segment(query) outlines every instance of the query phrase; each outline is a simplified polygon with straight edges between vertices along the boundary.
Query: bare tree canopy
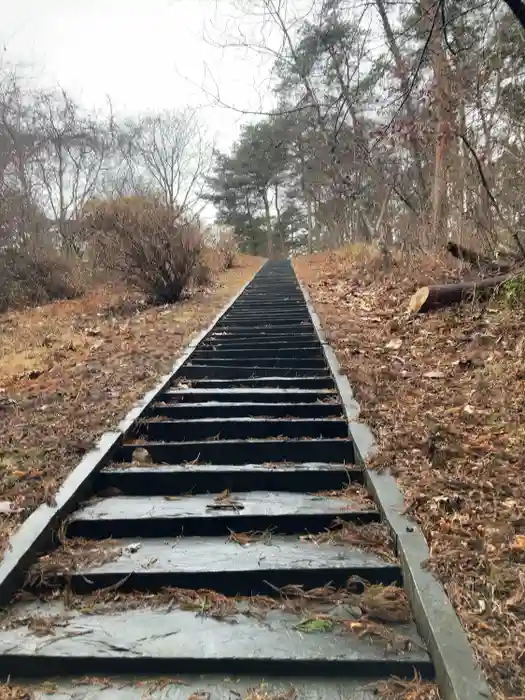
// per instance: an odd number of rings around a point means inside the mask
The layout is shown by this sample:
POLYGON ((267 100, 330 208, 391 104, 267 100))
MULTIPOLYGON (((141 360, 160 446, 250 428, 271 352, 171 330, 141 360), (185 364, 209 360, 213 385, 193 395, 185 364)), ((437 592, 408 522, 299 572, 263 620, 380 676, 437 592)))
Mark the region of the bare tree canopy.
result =
POLYGON ((442 248, 451 239, 492 255, 499 250, 511 250, 516 257, 525 257, 525 222, 522 202, 513 183, 523 179, 523 111, 524 99, 523 4, 432 0, 404 3, 375 0, 365 4, 351 0, 314 0, 310 3, 290 0, 237 0, 236 6, 254 28, 252 36, 239 28, 229 36, 215 39, 223 48, 244 46, 273 62, 271 77, 272 108, 261 113, 262 124, 285 157, 273 164, 272 196, 264 195, 256 181, 268 182, 264 175, 270 150, 255 139, 253 130, 245 129, 230 153, 216 154, 214 177, 210 180, 211 196, 218 207, 220 220, 235 227, 242 245, 267 252, 330 247, 353 241, 377 241, 381 246, 395 244, 405 247, 442 248), (293 222, 283 231, 282 214, 293 204, 293 222), (251 149, 260 154, 248 164, 243 154, 251 149), (253 172, 257 162, 261 163, 261 171, 253 172))
MULTIPOLYGON (((269 71, 267 89, 270 105, 255 122, 251 113, 230 151, 213 153, 197 112, 189 108, 116 119, 109 104, 104 116, 89 113, 64 90, 34 89, 11 66, 0 66, 0 245, 18 245, 36 238, 72 254, 82 254, 87 243, 81 220, 87 204, 94 199, 135 196, 154 197, 179 215, 197 216, 208 201, 216 207, 218 224, 230 227, 244 250, 272 255, 337 246, 354 241, 374 241, 382 247, 444 248, 449 239, 493 257, 495 252, 525 257, 525 212, 516 183, 523 179, 525 136, 523 123, 525 60, 523 54, 523 4, 448 0, 401 2, 342 0, 233 0, 241 24, 229 23, 230 36, 219 35, 214 42, 225 50, 238 47, 260 56, 269 71)), ((236 110, 243 111, 241 95, 236 110)))
POLYGON ((198 206, 202 188, 202 177, 209 164, 209 149, 204 139, 203 130, 194 111, 190 109, 185 109, 178 112, 167 111, 135 121, 127 121, 123 124, 119 139, 120 151, 125 162, 130 183, 142 179, 150 182, 154 188, 161 192, 167 206, 185 211, 198 206))
POLYGON ((0 235, 4 244, 21 242, 37 234, 55 246, 79 253, 84 246, 79 224, 85 206, 91 199, 105 195, 116 196, 139 194, 160 197, 168 207, 181 213, 197 213, 202 206, 201 192, 211 155, 211 148, 207 142, 195 111, 185 108, 118 122, 110 110, 102 117, 87 113, 65 90, 36 90, 28 87, 14 68, 3 66, 0 70, 0 235))

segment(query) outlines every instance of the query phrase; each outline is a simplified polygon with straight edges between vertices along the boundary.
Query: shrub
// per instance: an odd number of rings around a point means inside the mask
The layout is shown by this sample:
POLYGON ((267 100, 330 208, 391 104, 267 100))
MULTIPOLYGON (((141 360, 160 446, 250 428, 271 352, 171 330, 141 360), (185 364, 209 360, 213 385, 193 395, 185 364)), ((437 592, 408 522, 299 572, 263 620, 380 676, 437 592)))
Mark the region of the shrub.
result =
POLYGON ((70 299, 81 295, 84 289, 78 260, 64 256, 54 249, 40 245, 30 243, 22 246, 13 246, 0 251, 0 311, 5 311, 10 308, 25 306, 39 305, 60 299, 70 299))
POLYGON ((237 244, 234 235, 231 233, 222 233, 217 246, 222 259, 222 265, 223 269, 229 269, 235 266, 238 251, 237 244))
POLYGON ((521 273, 513 276, 501 285, 499 290, 499 294, 505 305, 512 309, 523 308, 525 304, 525 274, 521 273))
POLYGON ((200 229, 193 223, 162 204, 154 198, 129 197, 103 202, 93 202, 85 213, 86 222, 94 232, 98 263, 110 271, 116 272, 129 284, 143 291, 156 303, 175 303, 191 285, 197 272, 202 276, 205 272, 202 256, 203 245, 200 229))
POLYGON ((215 280, 220 267, 217 263, 218 254, 206 247, 204 247, 201 253, 201 257, 196 265, 192 278, 192 285, 196 288, 203 288, 211 286, 215 280))

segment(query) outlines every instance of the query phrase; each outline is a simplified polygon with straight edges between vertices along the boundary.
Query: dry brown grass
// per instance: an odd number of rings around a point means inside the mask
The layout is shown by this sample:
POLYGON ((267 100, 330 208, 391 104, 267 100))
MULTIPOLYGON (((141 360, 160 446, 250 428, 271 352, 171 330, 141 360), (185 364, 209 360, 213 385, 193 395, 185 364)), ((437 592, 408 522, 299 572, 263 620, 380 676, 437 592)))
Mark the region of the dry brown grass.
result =
POLYGON ((62 535, 60 546, 48 554, 41 556, 29 570, 26 577, 25 586, 32 588, 55 585, 59 582, 65 582, 74 572, 91 567, 96 567, 119 558, 123 550, 118 541, 109 539, 100 541, 88 540, 81 538, 68 539, 62 535))
POLYGON ((335 490, 323 491, 315 492, 315 496, 349 500, 352 504, 352 508, 357 508, 365 510, 376 510, 376 506, 368 490, 364 487, 357 483, 349 483, 342 488, 335 490))
POLYGON ((437 688, 435 684, 431 682, 423 681, 417 674, 414 679, 409 681, 393 677, 385 681, 379 682, 374 689, 377 697, 383 700, 440 700, 440 696, 437 688))
POLYGON ((330 529, 325 532, 315 535, 309 534, 300 537, 319 543, 326 543, 356 547, 373 553, 389 562, 397 562, 393 540, 387 527, 381 523, 358 524, 336 518, 330 529))
POLYGON ((264 531, 237 532, 230 530, 228 541, 236 543, 242 546, 244 546, 255 543, 261 542, 267 545, 271 544, 274 528, 269 528, 264 531))
POLYGON ((243 697, 243 700, 295 700, 298 696, 296 689, 292 687, 285 691, 277 691, 263 683, 258 687, 250 688, 243 697))
POLYGON ((32 691, 17 684, 12 684, 9 682, 0 684, 0 700, 31 700, 35 697, 33 691, 32 691))
POLYGON ((495 299, 485 306, 470 305, 412 318, 405 312, 409 297, 420 285, 459 278, 461 272, 452 260, 419 257, 406 262, 396 258, 388 269, 377 252, 353 249, 296 260, 296 270, 308 288, 343 369, 353 384, 362 410, 361 419, 373 428, 381 449, 372 467, 391 467, 404 491, 408 511, 421 525, 431 550, 430 567, 443 582, 498 699, 525 699, 525 500, 524 477, 525 431, 525 313, 523 308, 511 311, 495 299))
POLYGON ((5 546, 8 534, 40 504, 50 498, 70 471, 103 431, 114 428, 137 399, 153 386, 160 376, 169 370, 192 336, 210 323, 214 316, 239 288, 250 279, 262 262, 259 258, 241 257, 236 267, 220 274, 218 285, 175 305, 148 308, 140 295, 126 293, 119 287, 101 287, 80 299, 59 302, 28 310, 0 315, 0 429, 2 436, 0 451, 0 484, 2 507, 0 514, 0 546, 5 546))

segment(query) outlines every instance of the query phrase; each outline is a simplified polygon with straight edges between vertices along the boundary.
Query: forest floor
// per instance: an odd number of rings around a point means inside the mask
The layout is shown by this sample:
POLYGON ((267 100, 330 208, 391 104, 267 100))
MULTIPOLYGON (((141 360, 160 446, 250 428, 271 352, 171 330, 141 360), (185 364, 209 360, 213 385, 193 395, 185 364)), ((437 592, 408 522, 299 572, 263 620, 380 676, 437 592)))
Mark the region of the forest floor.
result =
POLYGON ((79 299, 58 302, 27 310, 0 315, 0 433, 2 437, 0 449, 0 547, 3 551, 13 530, 32 513, 36 507, 50 498, 84 453, 93 446, 103 432, 114 428, 137 400, 168 372, 194 334, 206 328, 220 310, 253 275, 263 262, 260 258, 239 256, 237 266, 219 274, 217 282, 212 288, 197 293, 189 299, 172 305, 148 307, 141 295, 129 293, 117 286, 101 286, 79 299))
POLYGON ((482 306, 470 305, 416 317, 406 312, 409 297, 420 286, 458 278, 459 268, 452 260, 425 258, 397 262, 387 270, 379 255, 365 249, 348 249, 296 259, 295 266, 298 276, 305 282, 329 339, 361 405, 361 418, 372 427, 380 447, 372 468, 391 468, 405 494, 407 513, 420 524, 431 549, 430 567, 444 584, 498 700, 524 700, 525 689, 525 310, 510 309, 501 298, 482 306))

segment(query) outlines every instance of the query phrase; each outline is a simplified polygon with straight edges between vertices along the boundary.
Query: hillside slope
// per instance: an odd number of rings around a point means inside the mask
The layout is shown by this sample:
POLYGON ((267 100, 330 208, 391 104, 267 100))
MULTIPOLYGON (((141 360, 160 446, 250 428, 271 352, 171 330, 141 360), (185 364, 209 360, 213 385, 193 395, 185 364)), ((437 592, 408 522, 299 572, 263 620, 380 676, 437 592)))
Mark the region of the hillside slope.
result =
POLYGON ((409 297, 420 284, 454 278, 458 271, 451 263, 426 258, 396 265, 386 272, 377 254, 347 250, 296 259, 295 266, 299 277, 306 284, 330 340, 362 406, 361 420, 370 424, 381 447, 373 467, 391 467, 405 493, 408 512, 421 524, 431 550, 430 568, 442 579, 498 698, 525 699, 525 495, 525 311, 510 310, 495 301, 484 307, 468 306, 416 317, 405 313, 409 297))
POLYGON ((13 528, 54 493, 59 484, 104 431, 115 427, 139 397, 154 387, 156 381, 170 369, 193 335, 207 326, 218 312, 253 275, 262 263, 262 259, 240 255, 237 267, 220 273, 216 287, 180 303, 158 307, 147 307, 140 295, 126 293, 122 289, 102 287, 79 299, 50 304, 34 309, 0 315, 0 430, 2 437, 0 452, 0 546, 4 547, 13 528))

